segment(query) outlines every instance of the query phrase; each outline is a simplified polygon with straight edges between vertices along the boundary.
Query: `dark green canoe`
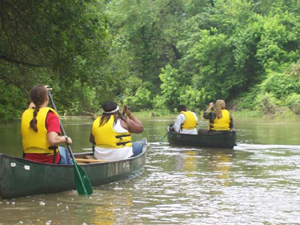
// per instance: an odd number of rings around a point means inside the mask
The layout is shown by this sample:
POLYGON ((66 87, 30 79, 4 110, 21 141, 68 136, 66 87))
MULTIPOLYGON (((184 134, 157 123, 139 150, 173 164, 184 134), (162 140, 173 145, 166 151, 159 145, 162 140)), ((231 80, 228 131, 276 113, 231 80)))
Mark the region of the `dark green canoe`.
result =
POLYGON ((171 145, 193 146, 200 147, 222 148, 228 148, 232 149, 236 144, 236 132, 233 130, 229 131, 221 131, 215 132, 217 131, 207 132, 199 132, 199 135, 182 134, 173 131, 168 133, 168 140, 171 145))
MULTIPOLYGON (((58 165, 35 162, 21 158, 0 154, 0 196, 4 199, 14 198, 31 195, 54 193, 76 189, 74 179, 74 165, 58 165)), ((142 153, 140 155, 124 160, 108 162, 102 162, 83 164, 81 166, 87 173, 91 182, 92 186, 97 186, 120 180, 126 179, 134 175, 144 167, 146 158, 147 146, 147 140, 145 139, 140 140, 144 144, 142 153)), ((74 156, 81 158, 87 155, 92 155, 92 153, 78 153, 74 156)))

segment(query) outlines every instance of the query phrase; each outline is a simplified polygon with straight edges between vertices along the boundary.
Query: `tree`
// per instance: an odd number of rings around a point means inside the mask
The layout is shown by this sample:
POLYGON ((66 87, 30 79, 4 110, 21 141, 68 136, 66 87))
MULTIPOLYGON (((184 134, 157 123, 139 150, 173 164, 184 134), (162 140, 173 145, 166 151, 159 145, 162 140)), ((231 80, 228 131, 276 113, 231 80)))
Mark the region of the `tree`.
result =
POLYGON ((65 95, 67 86, 69 89, 74 82, 78 80, 83 84, 98 85, 106 78, 100 72, 101 65, 107 54, 107 47, 105 39, 107 35, 106 24, 106 19, 101 2, 96 0, 71 2, 66 0, 50 0, 40 1, 26 0, 22 1, 12 0, 4 0, 0 2, 0 21, 1 27, 0 34, 0 81, 2 84, 13 85, 17 87, 27 96, 30 88, 38 83, 46 83, 56 87, 61 93, 59 100, 65 95))
POLYGON ((173 1, 167 0, 156 1, 148 0, 142 1, 128 0, 119 0, 111 2, 110 9, 111 26, 110 30, 114 36, 122 36, 126 41, 123 42, 127 47, 131 54, 132 60, 131 59, 129 70, 132 76, 136 76, 144 81, 144 87, 149 90, 154 95, 158 93, 160 84, 159 75, 161 68, 164 68, 166 64, 171 63, 169 64, 175 63, 181 57, 175 45, 176 41, 176 36, 181 25, 180 21, 184 18, 182 8, 183 0, 177 0, 173 1))

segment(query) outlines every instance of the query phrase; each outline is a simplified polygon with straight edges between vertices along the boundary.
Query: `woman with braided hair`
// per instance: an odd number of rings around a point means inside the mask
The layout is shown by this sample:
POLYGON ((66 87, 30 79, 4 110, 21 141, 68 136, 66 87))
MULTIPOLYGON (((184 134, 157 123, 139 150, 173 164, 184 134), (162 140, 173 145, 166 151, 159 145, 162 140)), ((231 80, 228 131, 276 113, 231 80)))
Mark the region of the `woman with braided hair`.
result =
POLYGON ((68 144, 72 144, 72 138, 65 136, 60 136, 61 133, 60 128, 60 123, 58 115, 56 111, 48 106, 49 99, 48 96, 48 89, 43 85, 37 85, 31 89, 30 94, 31 102, 27 110, 23 111, 21 122, 21 128, 23 151, 23 157, 30 160, 35 161, 46 163, 63 164, 72 164, 72 161, 67 153, 66 149, 57 145, 64 143, 68 144))
POLYGON ((211 131, 224 131, 231 130, 233 127, 233 120, 231 115, 228 110, 225 109, 225 101, 220 99, 216 101, 216 105, 214 107, 214 103, 212 101, 209 105, 209 106, 206 111, 205 111, 203 116, 204 118, 209 120, 209 128, 207 128, 211 131), (214 108, 216 109, 213 111, 211 111, 213 107, 214 108))
POLYGON ((90 138, 90 142, 94 145, 94 155, 96 159, 104 159, 109 161, 126 159, 139 154, 142 152, 143 144, 138 142, 131 142, 131 133, 143 133, 143 126, 140 120, 135 117, 131 112, 129 108, 125 105, 123 109, 123 114, 126 114, 128 118, 126 119, 120 112, 117 103, 113 102, 107 102, 102 107, 104 111, 101 115, 97 117, 92 126, 90 138))

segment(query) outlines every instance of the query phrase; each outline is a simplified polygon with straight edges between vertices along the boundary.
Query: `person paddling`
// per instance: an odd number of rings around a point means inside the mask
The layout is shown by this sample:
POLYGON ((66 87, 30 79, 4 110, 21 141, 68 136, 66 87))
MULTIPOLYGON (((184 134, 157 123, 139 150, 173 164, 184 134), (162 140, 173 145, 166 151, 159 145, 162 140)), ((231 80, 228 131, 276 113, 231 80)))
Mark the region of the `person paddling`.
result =
POLYGON ((72 138, 65 136, 60 136, 60 123, 58 115, 56 111, 48 106, 49 99, 48 96, 48 91, 45 85, 37 85, 31 89, 30 94, 31 103, 29 105, 28 109, 23 112, 21 120, 21 130, 23 150, 23 157, 30 160, 40 162, 46 163, 63 164, 72 164, 72 161, 69 156, 65 148, 58 145, 65 143, 71 145, 72 143, 72 138))
POLYGON ((125 118, 121 113, 118 106, 116 102, 106 102, 102 107, 104 111, 101 115, 96 118, 93 123, 90 136, 90 142, 95 145, 94 150, 94 158, 99 159, 109 160, 109 161, 126 159, 137 155, 142 152, 143 144, 139 142, 131 142, 131 133, 142 133, 144 129, 142 122, 133 115, 130 110, 128 106, 125 105, 123 109, 123 114, 127 115, 128 119, 125 118))
POLYGON ((190 134, 197 135, 197 131, 196 127, 198 122, 198 119, 195 113, 188 110, 186 106, 184 105, 179 105, 177 108, 177 110, 179 114, 176 119, 174 125, 175 126, 170 126, 169 129, 170 131, 174 130, 177 132, 185 134, 190 134))
POLYGON ((225 109, 225 101, 220 99, 216 101, 216 105, 214 106, 214 104, 212 101, 209 105, 209 106, 203 115, 204 118, 209 120, 209 125, 208 130, 213 131, 227 131, 232 129, 233 127, 233 119, 231 115, 228 110, 225 109), (213 108, 215 107, 215 111, 212 111, 212 107, 213 108))

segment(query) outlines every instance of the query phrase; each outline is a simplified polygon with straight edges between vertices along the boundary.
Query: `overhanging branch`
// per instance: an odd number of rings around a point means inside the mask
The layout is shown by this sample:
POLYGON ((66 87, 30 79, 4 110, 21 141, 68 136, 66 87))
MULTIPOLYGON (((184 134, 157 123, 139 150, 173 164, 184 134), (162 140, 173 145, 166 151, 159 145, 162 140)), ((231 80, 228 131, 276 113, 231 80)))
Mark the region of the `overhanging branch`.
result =
POLYGON ((0 56, 0 60, 16 64, 25 66, 38 67, 47 67, 46 65, 42 65, 34 64, 22 61, 12 59, 8 58, 5 56, 0 56))

